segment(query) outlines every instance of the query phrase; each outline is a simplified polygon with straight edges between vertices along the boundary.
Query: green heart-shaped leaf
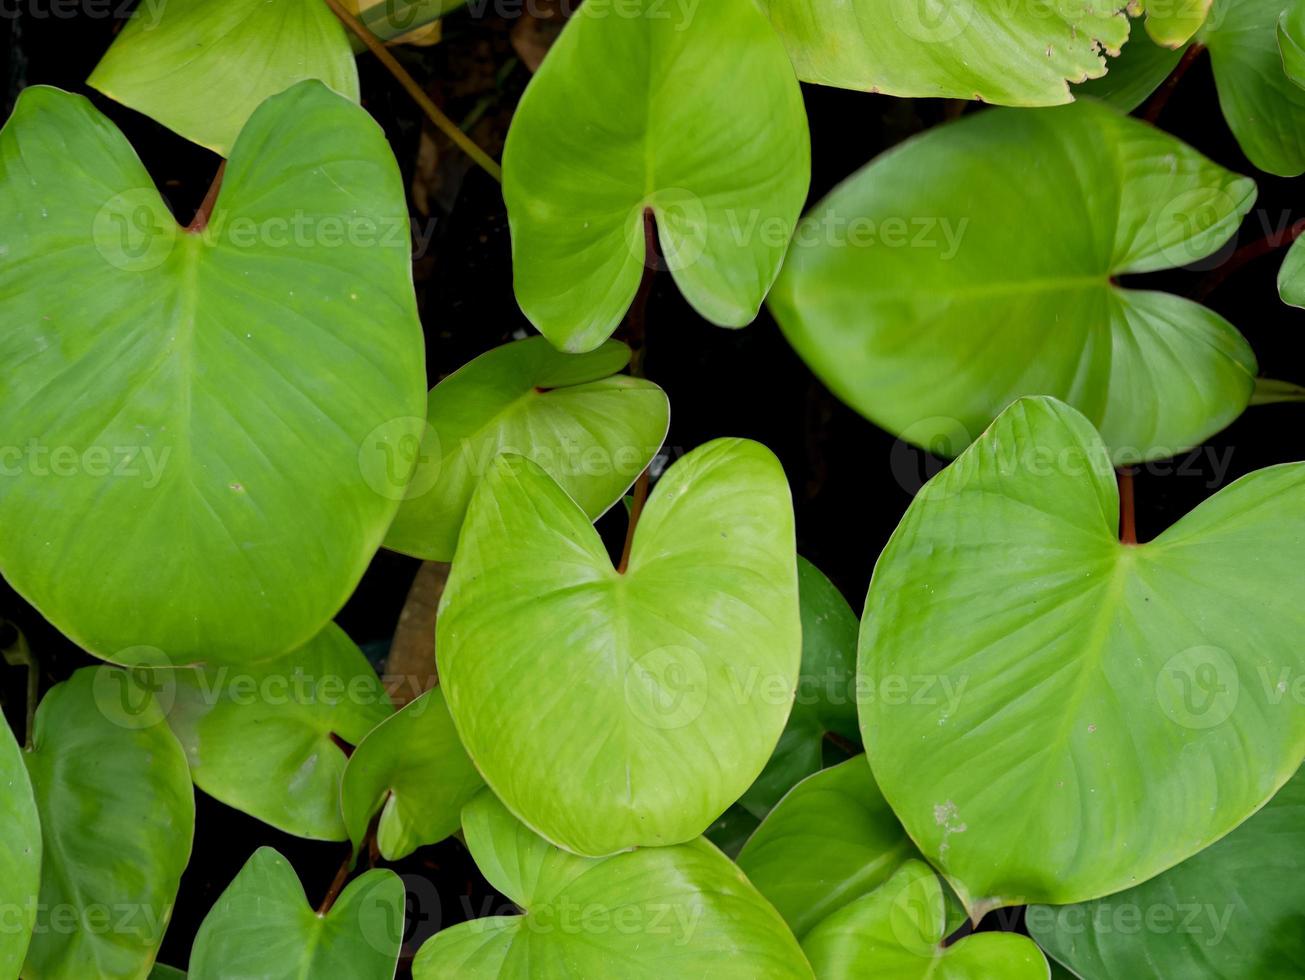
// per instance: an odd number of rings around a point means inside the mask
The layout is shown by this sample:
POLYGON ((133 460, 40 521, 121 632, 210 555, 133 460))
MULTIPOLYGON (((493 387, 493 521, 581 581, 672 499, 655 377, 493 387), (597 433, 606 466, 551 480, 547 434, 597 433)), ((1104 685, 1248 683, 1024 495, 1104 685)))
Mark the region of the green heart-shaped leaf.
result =
POLYGON ((428 422, 414 474, 385 542, 387 547, 430 560, 452 561, 466 509, 476 484, 500 451, 530 456, 563 487, 591 518, 597 518, 616 502, 649 463, 663 442, 669 421, 669 404, 662 390, 646 380, 615 374, 629 362, 630 350, 622 344, 612 341, 585 355, 558 353, 545 338, 535 337, 498 347, 472 361, 431 390, 428 402, 428 422))
POLYGON ((1204 25, 1210 10, 1212 0, 1139 0, 1139 8, 1145 11, 1145 28, 1148 35, 1158 44, 1170 49, 1181 48, 1204 25))
POLYGON ((516 815, 549 840, 580 854, 601 855, 639 845, 673 844, 695 838, 755 780, 771 754, 789 713, 800 663, 801 641, 791 497, 782 469, 767 448, 746 440, 720 439, 693 450, 665 472, 641 513, 626 570, 617 572, 587 516, 538 466, 521 457, 499 456, 473 497, 436 626, 442 686, 463 743, 489 785, 516 815))
POLYGON ((369 870, 350 883, 325 915, 316 913, 308 904, 303 888, 290 863, 271 847, 258 848, 214 905, 196 933, 188 974, 194 980, 230 980, 247 977, 262 980, 297 980, 321 977, 354 980, 391 980, 394 976, 404 929, 405 890, 402 881, 391 870, 369 870))
POLYGON ((841 593, 813 564, 798 556, 798 576, 802 638, 802 659, 798 687, 788 722, 764 771, 738 802, 757 817, 764 817, 783 795, 804 778, 821 769, 825 753, 825 736, 831 732, 850 742, 860 742, 854 688, 858 620, 841 593))
POLYGON ((494 978, 577 977, 665 978, 699 976, 730 978, 812 978, 811 970, 784 922, 729 860, 702 838, 674 846, 641 849, 604 858, 581 858, 552 847, 516 819, 487 791, 466 806, 462 827, 476 862, 490 882, 524 910, 525 915, 497 916, 470 921, 440 932, 424 944, 413 965, 414 980, 474 980, 494 978))
POLYGON ((971 0, 936 7, 908 0, 828 0, 819 4, 806 0, 763 0, 762 4, 783 39, 802 81, 900 96, 978 99, 989 103, 1024 106, 1061 104, 1072 100, 1068 82, 1098 77, 1107 71, 1102 49, 1116 53, 1129 35, 1128 19, 1119 0, 1079 0, 1043 6, 1008 6, 971 0))
POLYGON ((157 696, 167 709, 168 721, 186 752, 195 785, 217 799, 292 835, 321 840, 344 840, 348 834, 340 810, 340 783, 348 759, 334 739, 356 746, 393 711, 379 677, 355 644, 332 623, 308 644, 279 659, 240 669, 224 667, 155 672, 152 677, 157 696))
POLYGON ((1065 904, 1112 893, 1174 866, 1228 833, 1271 797, 1305 758, 1305 714, 1277 689, 1277 678, 1305 672, 1305 611, 1285 582, 1299 581, 1305 567, 1305 463, 1260 470, 1232 484, 1148 544, 1132 545, 1118 541, 1119 497, 1106 449, 1085 418, 1060 402, 1039 397, 1015 402, 968 451, 921 490, 879 560, 869 591, 860 642, 858 689, 863 738, 880 788, 923 853, 950 877, 972 913, 1023 901, 1065 904), (886 696, 919 678, 954 694, 933 701, 886 696))
POLYGON ((343 605, 379 544, 397 506, 385 483, 386 452, 420 429, 423 391, 422 337, 412 291, 403 183, 381 131, 361 109, 310 80, 263 103, 236 144, 212 218, 202 233, 179 230, 126 139, 84 99, 51 88, 28 88, 0 136, 1 292, 6 298, 7 327, 0 335, 0 443, 7 447, 0 489, 0 568, 13 586, 77 643, 108 660, 154 665, 160 647, 169 662, 245 662, 277 656, 309 641, 343 605))
POLYGON ((17 976, 23 963, 36 919, 42 846, 38 812, 22 753, 8 725, 0 717, 0 824, 4 829, 0 837, 0 910, 4 911, 5 919, 0 932, 0 976, 17 976))
POLYGON ((739 854, 738 864, 750 880, 784 917, 799 939, 833 912, 884 883, 905 861, 920 856, 879 791, 864 755, 809 776, 792 789, 762 823, 739 854))
POLYGON ((87 80, 88 84, 114 99, 156 120, 186 138, 227 156, 245 123, 264 100, 305 79, 317 79, 357 103, 360 95, 354 55, 341 23, 320 0, 144 0, 87 80))
POLYGON ((522 310, 553 344, 570 351, 590 351, 612 334, 634 297, 645 266, 644 208, 654 211, 665 260, 684 296, 703 317, 721 326, 740 327, 752 322, 779 269, 809 185, 810 153, 802 95, 782 46, 752 0, 717 0, 678 10, 657 0, 631 0, 618 14, 600 4, 578 8, 519 102, 503 153, 504 191, 512 233, 514 288, 522 310))
POLYGON ((1305 171, 1305 90, 1288 78, 1278 40, 1278 23, 1290 0, 1215 0, 1210 16, 1194 40, 1208 48, 1223 115, 1247 158, 1259 169, 1281 176, 1295 176, 1305 171))
POLYGON ((1139 22, 1134 21, 1129 38, 1118 55, 1108 59, 1108 73, 1101 77, 1086 82, 1074 88, 1075 97, 1088 96, 1108 103, 1125 112, 1129 112, 1141 105, 1169 76, 1182 57, 1183 51, 1161 46, 1153 40, 1139 22))
MULTIPOLYGON (((1095 902, 1059 908, 1036 906, 1028 909, 1028 928, 1044 949, 1085 978, 1137 977, 1198 978, 1205 980, 1251 980, 1294 976, 1305 961, 1305 893, 1300 886, 1305 870, 1305 770, 1288 782, 1267 806, 1226 837, 1171 870, 1139 886, 1095 902)), ((1297 674, 1291 696, 1298 708, 1305 698, 1305 687, 1297 674)))
POLYGON ((1118 463, 1164 458, 1197 444, 1241 414, 1251 395, 1256 367, 1249 345, 1229 323, 1205 307, 1171 294, 1118 288, 1113 277, 1183 265, 1213 252, 1232 234, 1256 197, 1253 181, 1232 174, 1157 129, 1098 104, 1081 103, 1056 109, 984 112, 925 134, 883 156, 850 178, 803 221, 770 303, 791 344, 834 392, 859 412, 910 442, 954 456, 1013 399, 1025 394, 1050 394, 1068 401, 1094 421, 1118 463), (1020 233, 1012 237, 1013 215, 1019 215, 1020 233))
POLYGON ((485 785, 459 741, 440 688, 434 688, 376 727, 357 747, 345 768, 341 790, 342 811, 349 836, 356 848, 361 846, 373 816, 380 811, 376 837, 381 856, 393 862, 406 856, 420 846, 444 840, 458 829, 462 807, 485 785))
POLYGON ((194 825, 194 797, 183 753, 149 690, 137 684, 129 672, 107 666, 80 670, 46 694, 36 713, 33 748, 25 757, 39 813, 44 843, 37 924, 22 974, 26 980, 145 980, 168 925, 182 873, 190 857, 194 825))
POLYGON ((802 946, 820 980, 851 980, 870 976, 884 980, 928 980, 935 977, 950 980, 1048 980, 1049 965, 1038 947, 1025 936, 1002 932, 972 934, 947 947, 941 946, 946 934, 946 900, 941 882, 931 868, 919 860, 907 861, 886 883, 830 916, 806 937, 802 946))

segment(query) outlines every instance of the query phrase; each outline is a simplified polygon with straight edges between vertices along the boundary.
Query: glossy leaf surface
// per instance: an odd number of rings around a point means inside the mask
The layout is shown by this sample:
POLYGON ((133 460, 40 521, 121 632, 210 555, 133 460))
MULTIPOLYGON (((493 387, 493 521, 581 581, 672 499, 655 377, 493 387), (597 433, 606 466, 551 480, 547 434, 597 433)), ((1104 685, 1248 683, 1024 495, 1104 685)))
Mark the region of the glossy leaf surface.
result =
POLYGON ((437 638, 442 686, 463 743, 488 783, 513 812, 544 837, 579 854, 602 855, 640 845, 674 844, 695 838, 753 782, 767 761, 788 718, 800 667, 801 641, 791 496, 782 469, 771 452, 753 441, 721 438, 691 452, 665 471, 641 513, 625 573, 616 570, 590 520, 538 466, 520 457, 500 456, 474 495, 438 617, 437 638))
POLYGON ((1082 415, 1050 398, 1020 399, 959 459, 925 486, 909 509, 876 566, 863 619, 859 659, 862 733, 880 789, 925 855, 947 874, 972 913, 1024 901, 1063 904, 1107 895, 1173 867, 1225 835, 1271 798, 1305 758, 1305 714, 1277 688, 1277 678, 1305 670, 1300 642, 1305 610, 1284 583, 1301 581, 1305 560, 1305 464, 1258 470, 1219 492, 1153 540, 1139 546, 1120 543, 1118 491, 1105 447, 1082 415), (888 696, 923 679, 952 696, 929 699, 888 696))
POLYGON ((36 803, 21 750, 4 719, 0 716, 0 824, 4 829, 0 837, 0 909, 4 910, 5 920, 0 931, 0 976, 17 976, 24 959, 36 919, 42 847, 41 833, 36 803))
POLYGON ((647 381, 616 373, 627 365, 631 351, 623 344, 609 341, 588 354, 570 355, 557 352, 544 337, 534 337, 496 348, 470 362, 434 388, 428 398, 427 423, 410 487, 385 540, 387 547, 430 560, 452 561, 467 506, 476 485, 499 452, 511 452, 534 459, 594 520, 615 503, 640 474, 663 443, 669 421, 669 403, 660 388, 647 381))
POLYGON ((1229 323, 1205 307, 1175 295, 1117 287, 1113 277, 1179 266, 1212 253, 1233 233, 1255 199, 1255 186, 1152 127, 1097 104, 1080 103, 1056 109, 987 111, 931 131, 883 155, 842 184, 803 221, 770 304, 791 343, 833 392, 862 414, 905 440, 948 456, 957 454, 1014 398, 1027 394, 1053 394, 1084 412, 1100 429, 1117 463, 1164 458, 1199 443, 1238 416, 1251 396, 1256 365, 1247 343, 1229 323))

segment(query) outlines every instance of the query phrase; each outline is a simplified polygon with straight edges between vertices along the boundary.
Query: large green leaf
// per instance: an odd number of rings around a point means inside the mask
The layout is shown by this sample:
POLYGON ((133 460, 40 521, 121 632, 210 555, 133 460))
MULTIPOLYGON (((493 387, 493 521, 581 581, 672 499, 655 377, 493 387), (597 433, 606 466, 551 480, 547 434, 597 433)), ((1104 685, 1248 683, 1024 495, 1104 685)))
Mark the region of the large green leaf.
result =
POLYGON ((423 344, 412 287, 403 184, 382 132, 361 109, 310 80, 268 101, 254 114, 235 148, 211 219, 203 233, 179 230, 125 138, 84 99, 51 88, 27 88, 0 136, 0 296, 7 322, 0 336, 0 444, 10 447, 0 487, 0 568, 13 586, 77 643, 108 660, 156 663, 159 647, 170 662, 245 662, 277 656, 309 641, 345 602, 379 544, 399 502, 386 477, 404 483, 406 471, 386 472, 386 453, 419 430, 423 408, 423 344))
POLYGON ((0 836, 0 922, 0 976, 9 977, 17 976, 24 959, 36 920, 42 846, 41 834, 36 802, 20 748, 4 719, 0 716, 0 825, 4 828, 0 836))
POLYGON ((348 884, 325 916, 310 908, 301 883, 289 862, 271 847, 259 847, 213 906, 195 937, 189 968, 190 980, 307 980, 321 977, 354 980, 391 980, 394 976, 404 929, 405 892, 402 881, 391 870, 370 870, 348 884))
POLYGON ((630 349, 614 340, 583 356, 559 353, 541 336, 498 347, 472 361, 430 391, 426 428, 415 473, 384 543, 387 547, 430 560, 451 561, 471 493, 498 453, 509 452, 530 456, 563 487, 591 518, 597 518, 622 496, 660 448, 669 424, 669 404, 663 391, 650 382, 617 374, 629 361, 630 349))
POLYGON ((781 466, 766 448, 748 440, 720 439, 693 450, 664 473, 641 513, 626 571, 616 571, 588 517, 538 466, 521 457, 499 456, 473 497, 436 626, 441 682, 463 743, 487 782, 514 813, 545 838, 580 854, 602 855, 638 845, 673 844, 695 838, 756 779, 788 719, 800 663, 801 641, 791 498, 781 466))
POLYGON ((190 857, 194 825, 194 798, 183 753, 150 692, 121 669, 106 667, 82 669, 47 693, 36 714, 33 748, 25 757, 39 812, 44 843, 37 923, 22 975, 27 980, 145 980, 170 919, 181 875, 190 857))
POLYGON ((775 807, 739 853, 738 864, 761 893, 771 901, 800 939, 831 913, 884 883, 905 861, 920 856, 877 787, 864 755, 805 778, 775 807))
POLYGON ((1076 97, 1087 96, 1106 102, 1126 112, 1130 112, 1142 104, 1168 77, 1181 59, 1183 51, 1161 46, 1153 40, 1139 22, 1134 21, 1128 41, 1118 55, 1109 59, 1107 73, 1099 78, 1090 80, 1076 87, 1074 91, 1076 97))
POLYGON ((820 980, 851 980, 868 977, 886 980, 1046 980, 1050 976, 1047 960, 1029 937, 1002 932, 987 932, 970 935, 947 947, 942 945, 946 935, 946 897, 936 873, 920 860, 909 860, 886 883, 830 916, 807 936, 802 946, 820 980))
MULTIPOLYGON (((1155 976, 1170 980, 1287 980, 1300 975, 1305 956, 1305 775, 1302 771, 1286 784, 1266 807, 1226 837, 1171 870, 1139 886, 1092 903, 1056 908, 1040 906, 1028 910, 1028 927, 1041 946, 1087 980, 1155 976)), ((1292 694, 1298 710, 1305 690, 1296 674, 1292 694)))
POLYGON ((919 0, 762 0, 803 81, 909 97, 950 97, 1021 106, 1058 104, 1072 101, 1069 84, 1106 73, 1103 50, 1116 53, 1130 32, 1121 0, 1058 0, 1054 3, 1005 5, 985 0, 964 0, 947 4, 919 0))
POLYGON ((88 84, 121 103, 146 114, 190 140, 227 156, 245 123, 264 100, 305 79, 317 79, 355 102, 359 99, 358 75, 353 53, 341 23, 322 0, 167 0, 141 3, 88 79, 88 84))
POLYGON ((871 163, 832 193, 801 225, 770 304, 791 343, 832 390, 859 412, 908 441, 928 448, 944 440, 954 455, 1018 395, 1050 394, 1070 402, 1096 423, 1117 462, 1164 458, 1197 444, 1241 414, 1253 390, 1256 361, 1242 336, 1217 314, 1180 296, 1117 287, 1114 277, 1182 265, 1212 253, 1233 233, 1255 199, 1255 184, 1217 166, 1168 135, 1099 104, 1082 103, 1054 109, 988 111, 927 133, 871 163))
POLYGON ((420 950, 412 968, 415 980, 477 980, 555 977, 619 977, 630 980, 712 976, 742 980, 811 977, 811 971, 784 921, 728 859, 702 838, 679 845, 641 849, 604 858, 580 858, 553 847, 518 821, 487 791, 465 807, 463 829, 476 862, 491 883, 525 911, 523 915, 497 916, 469 921, 436 934, 420 950))
POLYGON ((798 573, 802 643, 802 661, 797 691, 789 719, 772 756, 760 776, 738 802, 757 817, 762 817, 798 782, 821 769, 824 757, 826 734, 833 733, 852 743, 860 741, 854 689, 856 665, 857 618, 840 592, 813 564, 798 556, 798 573))
POLYGON ((391 718, 379 725, 358 745, 345 770, 341 790, 341 806, 350 839, 359 847, 375 814, 380 811, 376 837, 381 856, 390 861, 402 859, 418 847, 444 840, 458 829, 461 809, 484 784, 460 743, 441 690, 437 687, 412 702, 391 718))
POLYGON ((1271 797, 1305 758, 1305 712, 1277 689, 1277 678, 1305 671, 1305 610, 1295 586, 1305 569, 1305 463, 1257 471, 1228 487, 1147 544, 1118 541, 1119 497, 1106 449, 1085 418, 1052 398, 1018 400, 963 456, 921 490, 877 563, 861 631, 858 689, 863 736, 881 790, 922 852, 950 877, 972 913, 1024 901, 1063 904, 1096 898, 1144 880, 1179 863, 1225 835, 1271 797), (919 680, 957 692, 951 700, 887 697, 919 680))
POLYGON ((644 208, 654 211, 663 254, 680 290, 702 316, 720 326, 741 327, 751 322, 778 272, 808 188, 811 156, 801 93, 782 46, 752 0, 715 0, 680 9, 656 0, 630 0, 618 12, 603 4, 581 6, 558 38, 519 103, 504 151, 504 191, 512 233, 515 294, 524 312, 551 342, 569 351, 590 351, 611 335, 635 295, 645 265, 644 208))
POLYGON ((1281 176, 1295 176, 1305 171, 1305 90, 1292 81, 1285 71, 1277 33, 1280 16, 1290 5, 1289 0, 1216 0, 1208 20, 1194 40, 1208 47, 1223 114, 1244 153, 1257 168, 1281 176))
POLYGON ((341 841, 348 835, 340 810, 340 783, 348 760, 336 739, 355 746, 393 711, 376 671, 345 633, 332 623, 308 644, 279 659, 236 670, 228 667, 192 668, 155 673, 152 678, 167 709, 168 720, 186 752, 195 785, 217 799, 296 837, 341 841))
POLYGON ((1288 78, 1300 86, 1305 86, 1305 3, 1296 0, 1289 3, 1280 16, 1277 25, 1278 44, 1284 72, 1288 78))

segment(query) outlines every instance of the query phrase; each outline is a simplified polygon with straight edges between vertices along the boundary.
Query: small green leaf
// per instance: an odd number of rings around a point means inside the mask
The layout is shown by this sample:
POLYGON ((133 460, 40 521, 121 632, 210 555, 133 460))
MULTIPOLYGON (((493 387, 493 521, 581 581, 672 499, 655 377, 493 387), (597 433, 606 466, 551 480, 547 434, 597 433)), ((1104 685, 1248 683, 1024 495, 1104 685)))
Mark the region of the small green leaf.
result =
POLYGON ((1278 272, 1277 283, 1280 296, 1284 303, 1297 308, 1305 308, 1305 235, 1292 243, 1278 272))
POLYGON ((243 668, 191 668, 153 673, 156 694, 167 709, 168 721, 186 752, 195 785, 218 800, 292 835, 319 840, 346 840, 347 832, 340 810, 340 783, 348 760, 334 739, 356 746, 376 726, 393 713, 381 681, 358 647, 333 623, 306 645, 279 659, 243 668))
POLYGON ((355 102, 359 100, 358 75, 353 53, 341 23, 321 0, 166 0, 166 2, 142 2, 90 76, 87 83, 111 98, 154 119, 186 138, 227 156, 246 122, 264 100, 305 79, 316 79, 355 102))
POLYGON ((504 150, 504 192, 512 233, 514 285, 519 304, 536 327, 558 347, 575 352, 592 350, 612 334, 635 295, 646 262, 643 211, 650 207, 656 217, 661 250, 679 288, 701 316, 721 326, 740 327, 750 324, 775 278, 807 192, 810 172, 809 142, 801 92, 781 44, 752 0, 714 0, 678 10, 657 0, 633 0, 617 12, 601 4, 580 7, 560 35, 519 103, 504 150))
POLYGON ((437 687, 413 701, 392 717, 380 724, 359 744, 345 768, 341 792, 344 821, 355 847, 360 847, 373 817, 380 810, 377 841, 381 855, 388 861, 400 860, 421 846, 444 840, 458 829, 462 808, 484 784, 458 739, 441 689, 437 687))
POLYGON ((0 828, 0 908, 5 918, 0 924, 0 976, 16 978, 23 963, 36 919, 42 848, 41 832, 36 802, 21 751, 13 734, 0 716, 0 828))
POLYGON ((764 817, 781 797, 804 778, 822 769, 826 734, 834 733, 852 744, 860 743, 854 690, 858 620, 841 593, 813 564, 798 556, 798 579, 803 642, 802 662, 797 691, 787 725, 772 756, 761 775, 739 802, 757 817, 764 817))
POLYGON ((879 560, 869 590, 860 641, 858 688, 863 739, 881 790, 922 852, 945 872, 975 917, 990 908, 1025 902, 1072 903, 1114 892, 1170 868, 1223 837, 1272 797, 1305 758, 1305 714, 1276 684, 1305 670, 1305 612, 1293 590, 1281 588, 1305 575, 1305 464, 1280 465, 1242 477, 1145 545, 1124 544, 1116 537, 1120 514, 1116 482, 1105 447, 1083 415, 1049 398, 1028 398, 1011 405, 977 443, 921 490, 879 560), (923 682, 930 697, 901 697, 923 682))
POLYGON ((766 818, 738 855, 738 864, 755 886, 781 913, 799 939, 830 914, 884 883, 906 861, 920 856, 877 787, 865 756, 858 756, 839 765, 816 773, 797 784, 766 818))
POLYGON ((239 977, 279 980, 322 977, 355 980, 393 980, 404 929, 405 890, 402 881, 391 870, 369 870, 348 884, 325 916, 310 908, 302 886, 289 862, 272 848, 262 847, 254 853, 206 916, 195 938, 188 975, 194 980, 232 980, 239 977))
POLYGON ((933 870, 918 859, 906 862, 885 884, 841 909, 816 927, 803 941, 803 948, 820 980, 852 980, 869 976, 881 980, 927 980, 944 976, 948 980, 1047 980, 1050 967, 1038 947, 1026 936, 1003 932, 975 933, 943 948, 946 930, 946 903, 943 887, 933 870))
POLYGON ((185 980, 186 976, 185 972, 170 966, 156 963, 148 976, 148 980, 185 980))
POLYGON ((145 980, 170 919, 181 875, 189 860, 194 826, 194 799, 184 755, 148 688, 138 685, 128 671, 104 666, 82 669, 47 693, 37 711, 33 749, 25 757, 39 813, 44 844, 37 925, 21 976, 28 980, 145 980))
POLYGON ((584 355, 559 354, 544 337, 534 337, 499 347, 481 355, 432 389, 428 400, 427 423, 412 481, 385 542, 386 547, 430 560, 452 561, 467 505, 477 483, 501 451, 533 458, 594 520, 610 508, 641 473, 663 443, 669 422, 669 403, 660 388, 644 380, 617 374, 629 361, 630 350, 613 340, 584 355))
POLYGON ((677 977, 708 976, 734 980, 812 978, 811 971, 786 924, 732 863, 704 839, 667 847, 643 848, 605 858, 581 858, 556 849, 516 820, 491 793, 484 792, 465 808, 463 831, 475 860, 490 882, 524 910, 524 915, 490 917, 466 922, 436 934, 421 947, 413 966, 414 980, 527 980, 538 977, 620 977, 624 980, 664 980, 677 977))
POLYGON ((1129 27, 1122 0, 1070 0, 1059 4, 1006 6, 977 0, 935 5, 907 0, 846 0, 813 4, 810 0, 763 0, 762 4, 785 43, 802 81, 899 96, 974 99, 1002 105, 1035 106, 1071 102, 1069 83, 1102 76, 1106 70, 1103 52, 1116 53, 1129 35, 1129 27))
POLYGON ((1231 236, 1255 199, 1255 183, 1219 167, 1172 137, 1099 104, 1083 103, 1053 109, 988 111, 930 131, 874 161, 840 186, 803 221, 769 303, 789 341, 834 393, 871 420, 911 443, 955 455, 1015 398, 1027 394, 1050 394, 1068 401, 1096 423, 1118 464, 1166 458, 1200 443, 1238 416, 1249 400, 1257 367, 1248 343, 1224 318, 1189 300, 1165 293, 1119 288, 1114 277, 1179 266, 1210 255, 1231 236))
POLYGON ((1076 86, 1074 92, 1076 97, 1088 96, 1110 104, 1125 112, 1130 112, 1143 104, 1174 70, 1184 53, 1182 49, 1176 50, 1158 45, 1140 24, 1135 20, 1128 40, 1119 53, 1108 61, 1108 71, 1105 75, 1076 86))
POLYGON ((422 426, 424 379, 421 326, 414 306, 403 183, 381 129, 359 108, 310 80, 270 99, 254 114, 234 150, 210 222, 201 233, 180 230, 128 142, 86 99, 46 87, 27 88, 0 136, 0 284, 8 325, 0 334, 0 445, 22 448, 0 485, 0 568, 11 584, 77 644, 106 659, 128 663, 238 663, 274 658, 309 641, 339 609, 365 570, 397 508, 409 475, 393 453, 422 426))
POLYGON ((1305 387, 1288 382, 1265 378, 1257 378, 1255 391, 1251 400, 1251 405, 1262 405, 1305 401, 1305 387))
POLYGON ((1284 72, 1288 78, 1299 86, 1305 86, 1305 3, 1295 0, 1289 3, 1278 19, 1277 28, 1278 45, 1284 72))
POLYGON ((1212 0, 1139 0, 1139 5, 1145 12, 1146 18, 1145 25, 1147 34, 1159 45, 1171 49, 1181 49, 1204 24, 1210 11, 1212 0))
MULTIPOLYGON (((1305 774, 1303 770, 1282 788, 1268 805, 1223 839, 1169 871, 1138 886, 1095 902, 1058 908, 1035 906, 1028 909, 1027 922, 1031 933, 1045 950, 1085 978, 1139 977, 1196 978, 1203 980, 1284 980, 1299 975, 1300 964, 1305 963, 1305 893, 1300 886, 1305 870, 1305 774)), ((1305 689, 1297 675, 1292 696, 1299 708, 1305 689)))
POLYGON ((1210 16, 1194 40, 1208 47, 1223 115, 1246 156, 1256 168, 1280 176, 1295 176, 1305 172, 1305 90, 1288 76, 1279 46, 1278 28, 1281 16, 1291 0, 1215 0, 1210 16))
POLYGON ((521 457, 499 456, 473 497, 436 626, 442 686, 463 743, 487 782, 514 813, 545 838, 580 854, 603 855, 634 846, 671 844, 693 839, 752 784, 770 756, 792 705, 800 662, 801 640, 791 498, 781 466, 766 448, 748 440, 720 439, 693 450, 665 471, 642 512, 625 573, 616 570, 587 516, 538 466, 521 457))

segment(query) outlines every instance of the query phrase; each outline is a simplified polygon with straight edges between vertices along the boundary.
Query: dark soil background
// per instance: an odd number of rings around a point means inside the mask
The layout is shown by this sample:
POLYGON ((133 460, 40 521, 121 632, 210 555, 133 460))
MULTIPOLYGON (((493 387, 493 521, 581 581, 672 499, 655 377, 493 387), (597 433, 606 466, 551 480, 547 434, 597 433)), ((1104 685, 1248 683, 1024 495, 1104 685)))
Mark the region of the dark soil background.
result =
MULTIPOLYGON (((668 391, 673 414, 668 446, 675 456, 722 434, 746 436, 770 445, 786 466, 796 505, 799 550, 831 576, 859 612, 876 558, 919 485, 942 464, 866 422, 833 398, 796 357, 765 310, 751 327, 734 332, 715 328, 696 315, 664 273, 655 280, 648 312, 647 375, 668 391)), ((492 347, 532 330, 512 298, 509 231, 498 186, 430 128, 405 93, 369 55, 359 57, 364 105, 386 129, 407 181, 419 246, 415 267, 432 383, 492 347)), ((130 137, 182 223, 188 222, 213 177, 219 158, 87 88, 83 82, 122 24, 127 0, 110 0, 117 11, 105 15, 102 5, 5 0, 0 25, 4 118, 24 85, 47 84, 86 94, 130 137)), ((441 106, 496 158, 530 68, 561 21, 474 16, 464 10, 446 17, 441 44, 395 48, 396 55, 441 106)), ((1305 458, 1305 404, 1253 408, 1209 444, 1168 467, 1152 466, 1137 476, 1138 530, 1145 541, 1225 483, 1255 468, 1305 458)), ((275 845, 294 863, 315 906, 344 856, 346 845, 298 841, 199 794, 195 851, 159 961, 184 966, 195 930, 214 900, 258 844, 275 845)), ((960 105, 929 100, 906 100, 806 86, 814 159, 811 203, 884 149, 956 112, 960 105)), ((1235 242, 1244 245, 1285 229, 1303 215, 1287 181, 1257 173, 1241 153, 1219 114, 1208 60, 1202 58, 1181 81, 1159 123, 1224 166, 1257 178, 1261 196, 1235 242)), ((1274 287, 1281 250, 1235 271, 1204 301, 1239 326, 1257 352, 1264 376, 1305 384, 1305 312, 1283 306, 1274 287)), ((398 864, 410 892, 409 956, 435 928, 493 911, 504 902, 481 879, 460 844, 450 840, 398 864)), ((381 552, 338 621, 377 661, 385 655, 418 562, 381 552)), ((71 645, 1 582, 0 617, 21 627, 41 660, 44 687, 94 661, 71 645)), ((1149 285, 1192 296, 1213 273, 1209 261, 1200 268, 1145 277, 1149 285)), ((22 726, 23 672, 0 665, 0 689, 11 724, 22 726)), ((610 540, 619 540, 625 525, 619 509, 600 525, 610 540)))

